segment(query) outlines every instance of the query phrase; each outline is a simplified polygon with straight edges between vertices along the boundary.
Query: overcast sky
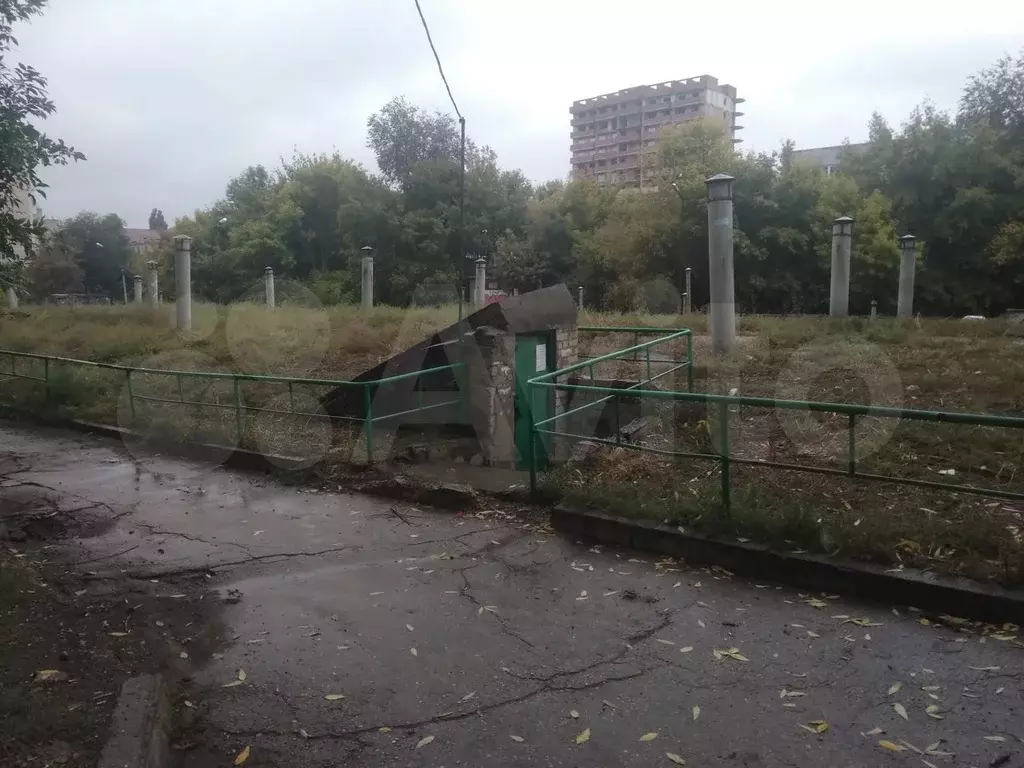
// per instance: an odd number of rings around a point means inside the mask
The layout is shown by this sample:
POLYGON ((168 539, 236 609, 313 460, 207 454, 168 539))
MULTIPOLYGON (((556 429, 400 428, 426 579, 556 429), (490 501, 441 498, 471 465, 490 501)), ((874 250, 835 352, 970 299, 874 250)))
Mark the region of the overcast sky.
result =
MULTIPOLYGON (((16 31, 22 45, 13 58, 36 66, 47 78, 59 112, 45 127, 86 153, 89 161, 47 173, 46 215, 65 217, 84 209, 118 213, 131 226, 145 226, 151 207, 162 207, 169 220, 216 201, 230 178, 251 164, 273 165, 293 151, 338 151, 375 170, 372 154, 365 146, 366 117, 398 94, 428 109, 450 109, 412 0, 52 0, 44 16, 16 31)), ((1024 46, 1024 4, 1018 0, 979 0, 957 7, 914 0, 861 0, 855 4, 746 0, 706 4, 664 0, 637 2, 589 0, 420 0, 471 137, 495 148, 504 167, 518 167, 536 181, 568 175, 569 107, 572 101, 635 85, 709 74, 735 86, 744 99, 744 148, 773 149, 789 137, 801 148, 862 140, 873 109, 897 124, 926 96, 942 108, 953 108, 967 76, 1024 46)))

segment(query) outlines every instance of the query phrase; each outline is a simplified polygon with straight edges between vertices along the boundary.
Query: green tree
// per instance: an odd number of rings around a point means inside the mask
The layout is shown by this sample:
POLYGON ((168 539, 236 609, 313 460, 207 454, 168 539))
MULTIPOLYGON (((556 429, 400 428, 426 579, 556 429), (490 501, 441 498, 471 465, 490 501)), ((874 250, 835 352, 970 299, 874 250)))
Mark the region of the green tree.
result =
POLYGON ((403 186, 408 182, 413 166, 424 161, 443 159, 457 163, 460 150, 460 133, 453 116, 441 112, 429 113, 411 104, 402 96, 391 100, 367 120, 368 131, 367 146, 374 152, 381 174, 390 185, 403 186))
POLYGON ((57 108, 47 95, 45 78, 31 66, 19 63, 12 66, 9 62, 9 54, 18 43, 13 34, 13 25, 42 13, 47 0, 0 0, 0 282, 6 286, 20 283, 25 255, 33 250, 35 241, 43 236, 41 222, 35 219, 31 212, 38 196, 44 196, 45 185, 36 173, 39 166, 62 165, 74 160, 85 160, 84 155, 58 139, 52 139, 40 131, 36 124, 53 114, 57 108))
POLYGON ((72 254, 82 273, 82 283, 86 292, 106 295, 113 298, 121 295, 122 274, 127 272, 131 263, 132 252, 124 228, 124 223, 115 213, 102 216, 92 212, 84 212, 62 223, 58 236, 63 244, 72 254))
POLYGON ((26 269, 26 281, 33 295, 41 299, 51 294, 80 293, 83 289, 83 272, 71 250, 60 233, 46 235, 26 269))
POLYGON ((148 227, 150 230, 163 232, 168 230, 168 226, 164 217, 162 210, 158 208, 153 208, 149 216, 148 227))

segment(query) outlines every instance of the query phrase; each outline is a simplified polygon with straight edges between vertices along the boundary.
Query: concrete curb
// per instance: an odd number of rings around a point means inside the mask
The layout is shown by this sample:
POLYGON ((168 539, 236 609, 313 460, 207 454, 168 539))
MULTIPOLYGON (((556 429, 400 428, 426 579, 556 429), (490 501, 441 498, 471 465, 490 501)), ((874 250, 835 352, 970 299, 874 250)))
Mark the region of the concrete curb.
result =
POLYGON ((889 572, 883 567, 869 563, 838 561, 815 555, 780 553, 762 545, 709 538, 679 531, 657 523, 629 520, 559 505, 551 511, 552 526, 559 531, 586 539, 682 558, 690 563, 720 566, 741 575, 794 585, 818 592, 840 593, 888 604, 910 605, 935 614, 945 614, 984 621, 1024 623, 1024 592, 920 571, 889 572))
POLYGON ((169 692, 161 675, 145 675, 129 679, 124 683, 113 715, 109 737, 104 747, 97 768, 164 768, 168 763, 170 755, 169 742, 172 714, 169 692))

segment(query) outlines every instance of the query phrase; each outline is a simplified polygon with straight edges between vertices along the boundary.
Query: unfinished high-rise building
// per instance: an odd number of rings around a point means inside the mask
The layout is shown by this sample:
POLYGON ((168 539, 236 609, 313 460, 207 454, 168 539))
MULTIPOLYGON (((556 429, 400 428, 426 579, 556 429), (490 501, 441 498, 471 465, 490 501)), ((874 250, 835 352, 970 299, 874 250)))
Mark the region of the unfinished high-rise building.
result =
POLYGON ((593 179, 598 182, 642 188, 650 182, 647 175, 659 133, 666 127, 702 118, 721 121, 733 142, 740 142, 735 133, 743 128, 736 121, 743 113, 735 110, 745 100, 737 97, 735 87, 718 83, 715 77, 703 75, 692 78, 638 86, 574 102, 571 107, 571 163, 573 179, 593 179))

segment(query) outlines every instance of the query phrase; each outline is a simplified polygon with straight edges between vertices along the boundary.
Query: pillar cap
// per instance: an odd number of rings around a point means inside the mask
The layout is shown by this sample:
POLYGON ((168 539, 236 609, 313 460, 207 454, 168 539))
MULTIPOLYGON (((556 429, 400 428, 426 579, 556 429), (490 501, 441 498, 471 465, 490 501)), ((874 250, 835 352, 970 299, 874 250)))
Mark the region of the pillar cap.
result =
POLYGON ((917 239, 914 235, 908 233, 900 237, 899 240, 902 248, 908 249, 914 247, 917 239))
POLYGON ((486 258, 482 256, 481 256, 477 258, 475 263, 479 265, 484 264, 486 264, 486 258))
POLYGON ((265 268, 265 272, 269 272, 271 273, 273 272, 273 268, 270 266, 266 266, 265 268))
POLYGON ((709 184, 717 182, 730 182, 735 180, 736 178, 724 173, 720 173, 705 180, 705 184, 709 184))
POLYGON ((854 223, 854 218, 847 216, 842 216, 834 219, 833 222, 834 224, 845 223, 854 223))
POLYGON ((176 244, 191 244, 192 240, 191 236, 183 235, 176 235, 172 238, 176 244))
POLYGON ((151 270, 155 270, 159 265, 157 261, 155 260, 150 260, 146 262, 146 266, 151 270))

